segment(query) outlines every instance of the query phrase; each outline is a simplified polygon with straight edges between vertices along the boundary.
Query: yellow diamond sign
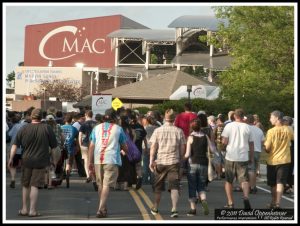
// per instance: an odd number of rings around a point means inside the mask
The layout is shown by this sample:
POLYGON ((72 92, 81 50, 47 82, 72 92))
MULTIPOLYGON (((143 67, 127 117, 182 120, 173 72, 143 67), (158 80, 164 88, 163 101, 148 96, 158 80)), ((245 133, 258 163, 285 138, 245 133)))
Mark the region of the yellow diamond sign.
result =
POLYGON ((112 107, 116 112, 117 109, 122 107, 123 105, 123 103, 119 100, 121 99, 115 98, 112 102, 112 107))

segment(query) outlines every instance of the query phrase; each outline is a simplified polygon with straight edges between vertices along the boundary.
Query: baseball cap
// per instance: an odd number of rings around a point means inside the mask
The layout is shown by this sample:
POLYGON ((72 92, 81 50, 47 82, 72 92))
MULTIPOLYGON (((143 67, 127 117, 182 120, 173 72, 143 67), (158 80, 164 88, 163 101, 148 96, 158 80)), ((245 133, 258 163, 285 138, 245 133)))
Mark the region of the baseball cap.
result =
POLYGON ((50 114, 46 116, 46 120, 48 121, 51 120, 55 120, 55 117, 51 114, 50 114))
POLYGON ((115 109, 109 108, 111 109, 107 109, 105 112, 103 119, 104 121, 108 121, 117 120, 117 116, 116 111, 113 110, 115 109))
POLYGON ((206 115, 206 112, 203 110, 199 110, 201 111, 198 111, 197 115, 203 114, 206 115))

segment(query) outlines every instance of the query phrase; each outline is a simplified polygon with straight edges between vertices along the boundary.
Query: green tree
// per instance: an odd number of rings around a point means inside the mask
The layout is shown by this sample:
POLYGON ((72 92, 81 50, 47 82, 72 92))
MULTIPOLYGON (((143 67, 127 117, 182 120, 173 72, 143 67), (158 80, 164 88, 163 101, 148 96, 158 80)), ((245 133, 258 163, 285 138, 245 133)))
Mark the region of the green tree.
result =
POLYGON ((59 98, 60 101, 73 102, 80 101, 85 96, 89 94, 88 91, 87 87, 82 86, 78 87, 73 84, 67 83, 66 80, 57 80, 54 82, 45 81, 40 84, 39 89, 36 89, 36 95, 42 99, 44 99, 44 94, 46 99, 50 97, 55 97, 59 98))
POLYGON ((216 16, 219 18, 228 19, 228 27, 220 26, 218 36, 223 38, 230 47, 230 53, 234 58, 229 70, 220 74, 220 81, 222 92, 222 96, 241 106, 253 109, 263 108, 269 112, 276 109, 281 110, 286 114, 293 116, 294 102, 294 8, 289 6, 225 6, 223 7, 215 7, 216 16))
POLYGON ((15 72, 14 71, 10 73, 6 76, 6 81, 10 83, 15 80, 15 72))
MULTIPOLYGON (((15 72, 13 71, 6 76, 6 81, 11 84, 14 80, 15 82, 15 72)), ((20 62, 19 61, 18 66, 24 66, 24 62, 20 62)))

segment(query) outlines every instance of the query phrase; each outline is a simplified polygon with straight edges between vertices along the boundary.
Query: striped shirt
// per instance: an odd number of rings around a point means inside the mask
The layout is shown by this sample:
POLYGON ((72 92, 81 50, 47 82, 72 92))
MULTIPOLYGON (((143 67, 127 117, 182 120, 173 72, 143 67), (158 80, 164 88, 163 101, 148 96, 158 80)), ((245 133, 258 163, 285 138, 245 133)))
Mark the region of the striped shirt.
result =
POLYGON ((162 126, 154 130, 153 134, 150 139, 150 144, 154 144, 158 147, 157 152, 157 156, 156 163, 159 164, 166 165, 170 165, 178 163, 180 160, 180 155, 181 145, 187 144, 186 143, 186 141, 185 136, 182 130, 171 123, 167 122, 162 126))

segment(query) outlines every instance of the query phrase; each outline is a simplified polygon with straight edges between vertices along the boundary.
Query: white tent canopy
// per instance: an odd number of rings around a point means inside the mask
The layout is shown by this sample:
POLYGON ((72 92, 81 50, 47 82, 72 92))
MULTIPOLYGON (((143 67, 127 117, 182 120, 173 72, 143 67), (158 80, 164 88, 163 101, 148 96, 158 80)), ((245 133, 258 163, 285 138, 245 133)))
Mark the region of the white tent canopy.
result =
MULTIPOLYGON (((216 86, 197 85, 193 86, 192 85, 192 90, 190 94, 190 97, 191 99, 200 98, 211 100, 218 98, 220 92, 220 88, 216 86)), ((170 99, 171 100, 178 100, 184 98, 188 98, 187 86, 181 86, 171 94, 170 99)))

